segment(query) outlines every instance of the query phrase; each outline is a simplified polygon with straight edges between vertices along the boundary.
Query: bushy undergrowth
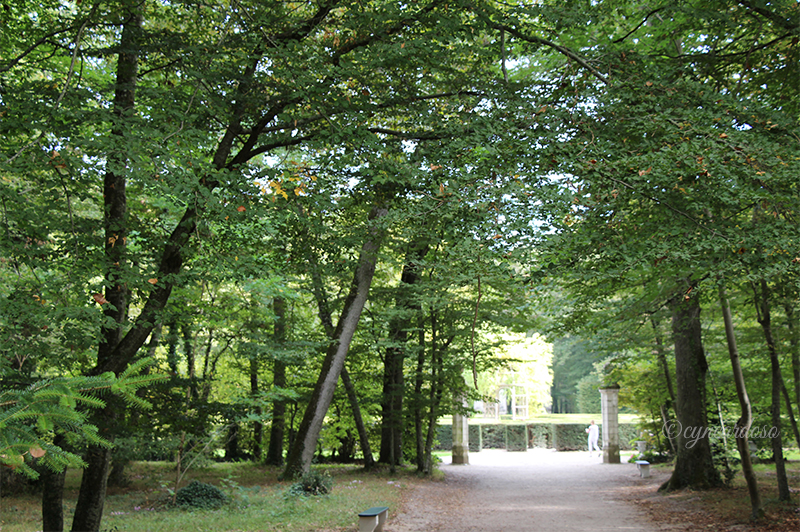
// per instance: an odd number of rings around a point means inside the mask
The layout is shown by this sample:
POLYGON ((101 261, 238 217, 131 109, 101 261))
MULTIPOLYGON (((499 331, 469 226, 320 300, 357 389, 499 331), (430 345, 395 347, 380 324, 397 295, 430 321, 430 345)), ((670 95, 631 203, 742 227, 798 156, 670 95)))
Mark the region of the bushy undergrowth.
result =
POLYGON ((210 484, 197 481, 193 481, 183 488, 179 489, 176 493, 175 501, 177 506, 187 508, 193 508, 213 510, 218 509, 228 502, 228 497, 218 488, 210 484))
POLYGON ((333 484, 333 478, 327 473, 312 470, 298 478, 295 483, 290 486, 289 490, 289 494, 294 495, 325 495, 329 493, 333 484))

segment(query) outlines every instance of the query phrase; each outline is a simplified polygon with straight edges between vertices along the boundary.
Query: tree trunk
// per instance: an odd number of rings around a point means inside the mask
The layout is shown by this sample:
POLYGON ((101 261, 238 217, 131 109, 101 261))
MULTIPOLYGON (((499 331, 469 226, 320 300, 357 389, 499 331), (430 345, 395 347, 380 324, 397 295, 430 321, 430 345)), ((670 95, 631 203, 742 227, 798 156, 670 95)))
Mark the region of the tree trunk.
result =
MULTIPOLYGON (((284 400, 278 398, 273 401, 273 409, 269 443, 266 460, 266 464, 283 465, 283 448, 285 429, 286 404, 284 400)), ((282 347, 286 340, 286 304, 284 298, 276 297, 273 301, 273 311, 276 318, 274 326, 274 339, 277 346, 282 347)), ((286 387, 286 364, 277 356, 273 364, 273 387, 282 389, 286 387)))
POLYGON ((442 379, 443 367, 443 352, 447 345, 440 345, 438 334, 437 311, 431 311, 431 341, 430 345, 431 357, 431 381, 428 400, 429 405, 426 434, 422 460, 417 462, 423 466, 417 471, 425 475, 431 475, 433 467, 432 453, 437 421, 439 416, 439 407, 443 395, 442 391, 443 387, 442 379))
POLYGON ((782 378, 781 383, 781 388, 782 392, 787 408, 790 420, 790 424, 793 431, 798 448, 800 448, 800 429, 799 431, 796 418, 794 414, 793 407, 788 391, 785 385, 785 380, 784 382, 782 378))
POLYGON ((227 437, 225 447, 225 459, 228 461, 236 461, 240 458, 239 441, 239 424, 233 421, 228 427, 227 437))
POLYGON ((425 350, 424 318, 420 317, 419 335, 419 345, 418 350, 414 384, 414 394, 412 400, 412 406, 415 435, 415 446, 417 470, 421 472, 424 468, 424 445, 423 422, 423 405, 422 394, 424 382, 425 350))
MULTIPOLYGON (((250 364, 250 381, 251 395, 255 397, 259 391, 259 361, 256 353, 251 353, 250 364)), ((253 448, 253 457, 255 461, 260 461, 262 452, 262 424, 260 420, 253 421, 253 437, 254 441, 253 448)), ((259 419, 262 414, 262 408, 256 405, 255 412, 259 419)))
MULTIPOLYGON (((787 324, 791 349, 791 356, 792 370, 794 389, 794 404, 800 414, 800 340, 798 337, 798 329, 795 320, 794 306, 790 303, 786 303, 784 306, 786 314, 787 324)), ((793 408, 788 407, 790 411, 793 408)), ((800 446, 800 441, 797 445, 800 446)))
POLYGON ((685 488, 708 489, 722 485, 721 476, 714 466, 711 453, 706 410, 706 375, 708 368, 702 344, 699 300, 694 290, 678 296, 671 304, 673 337, 676 361, 676 415, 677 419, 675 435, 678 447, 675 466, 671 478, 661 486, 660 490, 676 490, 685 488))
MULTIPOLYGON (((101 367, 112 361, 123 334, 123 325, 127 318, 129 292, 124 274, 127 243, 127 202, 125 169, 128 162, 126 150, 122 148, 108 155, 103 187, 105 240, 104 252, 107 263, 105 294, 104 313, 113 325, 104 327, 98 350, 97 367, 101 367)), ((112 109, 113 123, 111 129, 111 136, 124 144, 124 135, 129 128, 126 122, 134 111, 139 59, 139 44, 142 21, 140 6, 133 2, 125 2, 126 19, 123 25, 117 64, 115 94, 112 109)), ((85 460, 88 466, 84 469, 79 496, 72 525, 73 532, 96 532, 100 528, 106 491, 111 454, 109 449, 89 445, 85 460)), ((110 429, 114 414, 107 408, 92 417, 99 420, 98 427, 110 429)), ((114 435, 100 433, 106 437, 114 435)))
MULTIPOLYGON (((63 508, 63 493, 66 474, 66 468, 59 472, 55 472, 46 467, 42 474, 42 532, 63 532, 64 523, 63 508)), ((63 449, 66 443, 64 438, 61 434, 57 434, 54 439, 53 444, 63 449)))
POLYGON ((87 465, 83 472, 79 494, 72 525, 72 532, 98 532, 102 519, 109 467, 111 459, 111 450, 96 446, 89 446, 84 458, 87 465))
POLYGON ((368 470, 374 466, 374 460, 368 436, 359 405, 355 389, 346 367, 342 368, 341 376, 351 408, 359 437, 360 443, 364 457, 364 468, 368 470))
MULTIPOLYGON (((675 400, 675 395, 670 368, 668 363, 658 322, 651 316, 650 320, 654 333, 657 359, 664 375, 665 384, 670 399, 660 406, 660 408, 664 424, 668 426, 674 422, 670 411, 674 408, 675 400)), ((671 451, 676 454, 677 448, 674 437, 667 431, 666 435, 671 451)))
POLYGON ((773 428, 771 440, 776 469, 779 495, 779 500, 788 502, 791 498, 783 454, 781 411, 781 390, 783 383, 782 375, 771 325, 770 293, 766 280, 762 279, 760 283, 760 291, 753 282, 753 286, 758 321, 761 326, 767 345, 770 361, 772 382, 771 393, 771 415, 773 428))
POLYGON ((756 521, 764 515, 757 482, 750 455, 749 444, 749 433, 752 422, 751 404, 747 393, 740 361, 737 343, 725 287, 720 284, 719 293, 720 303, 723 317, 729 353, 737 395, 741 410, 741 415, 735 426, 735 437, 741 460, 742 472, 747 484, 751 505, 751 518, 756 521))
POLYGON ((327 351, 318 380, 313 391, 293 444, 287 458, 287 464, 282 476, 286 478, 291 478, 299 474, 308 472, 325 416, 330 405, 352 339, 368 296, 375 271, 378 251, 383 232, 376 229, 375 222, 389 213, 386 209, 375 207, 370 214, 370 234, 362 247, 353 281, 336 328, 335 340, 331 343, 327 351))
POLYGON ((403 267, 395 304, 397 315, 390 322, 389 338, 392 345, 386 349, 384 363, 383 392, 381 402, 382 413, 381 440, 379 459, 380 463, 388 463, 393 467, 402 461, 402 455, 404 379, 404 364, 406 353, 406 345, 411 320, 408 312, 414 309, 419 309, 419 305, 414 303, 410 289, 420 278, 416 262, 427 254, 428 246, 412 242, 409 249, 406 262, 403 267))
POLYGON ((197 396, 196 383, 196 367, 194 345, 194 337, 191 329, 188 325, 184 324, 181 329, 184 345, 184 350, 187 366, 187 375, 189 382, 187 389, 187 400, 191 401, 191 399, 197 396))
POLYGON ((178 331, 178 326, 175 320, 174 320, 168 325, 169 331, 166 337, 167 347, 167 362, 169 369, 171 375, 176 377, 178 374, 178 344, 179 340, 178 331))

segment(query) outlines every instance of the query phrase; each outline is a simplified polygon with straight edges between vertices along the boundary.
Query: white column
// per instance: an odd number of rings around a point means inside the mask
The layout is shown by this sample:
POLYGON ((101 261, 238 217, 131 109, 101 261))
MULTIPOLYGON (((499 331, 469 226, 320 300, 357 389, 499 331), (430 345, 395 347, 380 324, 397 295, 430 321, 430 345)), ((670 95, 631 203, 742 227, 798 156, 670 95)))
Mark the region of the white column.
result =
POLYGON ((615 385, 610 387, 600 389, 601 396, 602 420, 603 463, 620 463, 619 427, 618 416, 619 386, 615 385))
POLYGON ((455 412, 452 417, 452 464, 469 464, 469 431, 468 418, 455 412))

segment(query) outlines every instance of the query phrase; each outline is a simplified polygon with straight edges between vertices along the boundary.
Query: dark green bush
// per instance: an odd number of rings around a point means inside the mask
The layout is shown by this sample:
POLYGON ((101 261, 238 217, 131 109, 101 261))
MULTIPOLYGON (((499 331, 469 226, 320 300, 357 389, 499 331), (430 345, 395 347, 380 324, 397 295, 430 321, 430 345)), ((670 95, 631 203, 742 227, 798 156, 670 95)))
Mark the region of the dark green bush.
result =
POLYGON ((291 495, 324 495, 329 493, 333 484, 333 478, 327 473, 323 473, 313 470, 298 478, 294 484, 288 489, 291 495))
POLYGON ((436 441, 434 446, 434 450, 451 450, 453 441, 452 434, 452 425, 448 424, 446 425, 437 425, 436 430, 436 441))
POLYGON ((482 436, 481 425, 471 424, 468 428, 469 448, 469 452, 478 452, 483 448, 482 441, 482 436))
POLYGON ((528 446, 527 431, 527 425, 507 425, 505 428, 505 445, 507 451, 527 451, 528 446))
POLYGON ((505 439, 505 426, 501 424, 489 424, 485 425, 481 425, 482 431, 482 445, 484 449, 505 449, 506 442, 505 439))
POLYGON ((587 435, 585 431, 587 425, 583 424, 555 424, 553 427, 553 446, 559 451, 572 451, 587 450, 587 435))
POLYGON ((196 481, 192 481, 190 484, 180 489, 176 493, 175 503, 181 507, 205 509, 214 510, 219 508, 229 501, 227 497, 218 487, 205 483, 196 481))

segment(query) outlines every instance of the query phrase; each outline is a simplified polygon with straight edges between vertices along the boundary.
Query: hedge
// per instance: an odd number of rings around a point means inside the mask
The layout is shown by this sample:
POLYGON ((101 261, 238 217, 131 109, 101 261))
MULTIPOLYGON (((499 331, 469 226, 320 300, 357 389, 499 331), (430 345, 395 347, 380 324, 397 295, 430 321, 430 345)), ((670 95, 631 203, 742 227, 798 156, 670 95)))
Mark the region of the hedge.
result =
POLYGON ((480 425, 473 424, 468 426, 469 448, 469 452, 479 452, 483 447, 482 436, 483 432, 480 425))
MULTIPOLYGON (((586 424, 562 424, 532 423, 525 425, 490 424, 473 424, 469 426, 469 452, 477 452, 481 449, 502 449, 523 451, 529 448, 553 448, 559 451, 587 450, 586 424)), ((620 450, 631 450, 633 441, 638 439, 639 430, 636 424, 619 424, 620 450)), ((450 425, 437 425, 437 450, 450 450, 452 446, 452 429, 450 425)))

